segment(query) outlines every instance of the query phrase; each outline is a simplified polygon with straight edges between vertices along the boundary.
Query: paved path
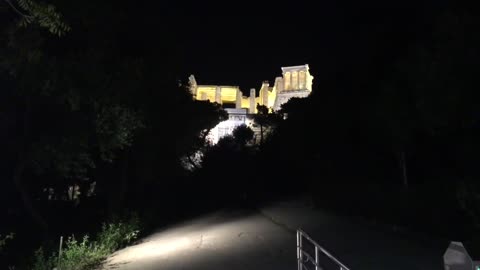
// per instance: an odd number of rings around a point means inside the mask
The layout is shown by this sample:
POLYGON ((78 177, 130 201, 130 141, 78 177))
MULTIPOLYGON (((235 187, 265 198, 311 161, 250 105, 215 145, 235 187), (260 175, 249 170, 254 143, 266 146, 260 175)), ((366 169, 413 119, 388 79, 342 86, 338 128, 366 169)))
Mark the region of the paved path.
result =
POLYGON ((123 249, 114 254, 105 264, 104 269, 133 270, 178 270, 182 269, 209 270, 225 269, 234 270, 264 269, 289 270, 296 269, 296 237, 294 231, 299 226, 353 270, 442 270, 442 255, 448 243, 442 243, 406 234, 399 234, 385 231, 361 222, 355 222, 291 204, 281 204, 263 208, 260 212, 218 212, 161 230, 144 239, 140 244, 123 249))
POLYGON ((373 224, 358 218, 348 218, 335 216, 321 211, 308 209, 303 203, 288 202, 280 203, 261 209, 262 213, 276 223, 286 226, 291 230, 300 228, 306 232, 321 245, 338 258, 352 270, 439 270, 443 270, 443 255, 449 244, 449 240, 432 239, 423 235, 415 234, 386 226, 373 224))
POLYGON ((123 249, 116 253, 107 261, 105 269, 134 270, 168 270, 193 269, 197 270, 228 269, 232 270, 241 269, 267 269, 290 270, 296 268, 296 239, 294 235, 258 213, 234 213, 218 212, 209 216, 196 219, 184 224, 179 225, 154 234, 144 239, 143 243, 123 249))

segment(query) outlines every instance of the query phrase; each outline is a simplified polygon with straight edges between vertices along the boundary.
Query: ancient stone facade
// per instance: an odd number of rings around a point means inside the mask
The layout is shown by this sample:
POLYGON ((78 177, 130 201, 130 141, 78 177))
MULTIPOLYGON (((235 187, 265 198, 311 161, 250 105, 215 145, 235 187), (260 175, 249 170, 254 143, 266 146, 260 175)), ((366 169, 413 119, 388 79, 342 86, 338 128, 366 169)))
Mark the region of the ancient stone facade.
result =
POLYGON ((305 65, 282 67, 282 76, 276 78, 272 87, 268 81, 263 82, 257 95, 256 89, 251 88, 249 92, 249 96, 244 96, 239 86, 215 85, 199 85, 193 75, 189 76, 190 90, 195 100, 207 100, 221 104, 229 114, 229 119, 221 123, 211 131, 211 138, 212 143, 216 143, 220 138, 231 133, 234 128, 243 124, 251 127, 252 123, 249 115, 257 113, 257 105, 264 105, 271 111, 278 111, 284 103, 293 97, 305 98, 311 93, 312 89, 313 76, 310 74, 308 64, 305 65))

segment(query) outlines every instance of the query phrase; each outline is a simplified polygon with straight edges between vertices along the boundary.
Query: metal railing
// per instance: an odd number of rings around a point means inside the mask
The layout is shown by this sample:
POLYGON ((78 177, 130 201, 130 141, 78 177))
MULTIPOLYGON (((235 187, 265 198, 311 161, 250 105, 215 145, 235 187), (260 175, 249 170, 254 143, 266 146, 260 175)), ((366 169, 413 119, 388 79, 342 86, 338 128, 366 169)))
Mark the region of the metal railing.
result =
POLYGON ((315 270, 331 270, 329 269, 324 269, 321 264, 320 259, 320 255, 325 255, 329 259, 330 263, 335 265, 335 268, 331 269, 347 270, 351 270, 347 267, 327 251, 317 243, 303 231, 299 228, 297 231, 297 254, 298 270, 311 270, 306 266, 309 261, 315 268, 315 270), (305 248, 303 240, 306 240, 309 244, 313 246, 314 250, 314 255, 310 254, 305 248))

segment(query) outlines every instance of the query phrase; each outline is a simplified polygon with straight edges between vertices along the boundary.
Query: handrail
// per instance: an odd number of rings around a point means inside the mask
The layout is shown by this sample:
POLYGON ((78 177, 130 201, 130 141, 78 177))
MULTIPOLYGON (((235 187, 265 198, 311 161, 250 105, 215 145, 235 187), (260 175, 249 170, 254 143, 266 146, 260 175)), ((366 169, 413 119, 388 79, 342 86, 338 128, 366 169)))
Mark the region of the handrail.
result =
POLYGON ((319 263, 319 251, 326 255, 330 259, 340 267, 339 270, 351 270, 347 267, 321 246, 301 229, 297 229, 297 254, 298 270, 308 269, 304 264, 304 256, 310 261, 315 265, 315 270, 323 270, 319 263), (315 249, 315 258, 303 249, 303 238, 304 238, 314 245, 315 249))

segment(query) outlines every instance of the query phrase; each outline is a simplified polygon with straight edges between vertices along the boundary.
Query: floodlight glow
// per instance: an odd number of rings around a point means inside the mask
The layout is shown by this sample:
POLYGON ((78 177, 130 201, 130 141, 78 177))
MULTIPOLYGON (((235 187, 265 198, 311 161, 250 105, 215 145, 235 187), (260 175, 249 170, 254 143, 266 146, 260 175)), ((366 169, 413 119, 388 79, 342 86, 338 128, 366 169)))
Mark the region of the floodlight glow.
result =
POLYGON ((140 259, 149 259, 155 257, 166 257, 168 256, 189 248, 192 246, 192 242, 188 238, 184 237, 179 238, 163 239, 159 239, 138 245, 129 247, 123 250, 122 253, 117 255, 113 259, 110 263, 128 262, 140 259))
MULTIPOLYGON (((232 258, 240 258, 248 254, 261 254, 266 257, 271 251, 270 246, 265 244, 270 241, 272 245, 279 242, 283 246, 292 241, 293 236, 284 234, 283 230, 279 227, 273 226, 265 217, 254 215, 246 215, 241 217, 224 219, 217 213, 211 216, 203 217, 154 234, 146 238, 143 243, 120 250, 105 262, 104 269, 115 269, 115 267, 126 270, 140 269, 144 270, 171 269, 176 269, 185 263, 194 265, 198 263, 210 263, 214 260, 224 260, 217 254, 225 252, 232 258), (187 257, 189 262, 184 262, 187 257), (279 233, 282 237, 278 238, 279 233)), ((294 248, 292 244, 292 253, 294 248)))

